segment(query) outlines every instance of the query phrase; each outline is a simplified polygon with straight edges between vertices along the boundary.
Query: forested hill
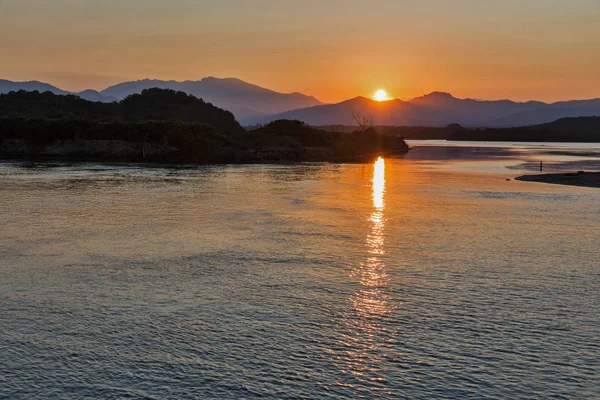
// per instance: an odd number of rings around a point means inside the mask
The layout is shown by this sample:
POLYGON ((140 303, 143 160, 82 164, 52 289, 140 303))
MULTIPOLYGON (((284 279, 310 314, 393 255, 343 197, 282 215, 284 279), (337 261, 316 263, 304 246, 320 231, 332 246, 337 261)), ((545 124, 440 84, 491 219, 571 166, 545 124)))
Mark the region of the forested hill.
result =
POLYGON ((109 103, 91 102, 74 95, 57 95, 50 92, 45 93, 21 91, 0 95, 0 117, 21 118, 34 118, 57 119, 71 117, 98 120, 108 120, 134 122, 154 120, 175 120, 187 122, 204 123, 212 126, 219 132, 226 135, 237 135, 243 133, 243 129, 231 113, 186 93, 162 89, 148 89, 139 94, 129 96, 120 102, 109 103))
POLYGON ((594 135, 594 139, 600 140, 600 116, 594 117, 585 117, 563 118, 553 122, 532 127, 538 130, 546 130, 559 133, 572 133, 576 132, 583 135, 594 135))
POLYGON ((578 117, 574 118, 565 118, 546 124, 514 128, 503 128, 469 129, 463 128, 454 130, 453 134, 449 136, 448 140, 469 141, 515 141, 538 142, 600 142, 600 117, 578 117))

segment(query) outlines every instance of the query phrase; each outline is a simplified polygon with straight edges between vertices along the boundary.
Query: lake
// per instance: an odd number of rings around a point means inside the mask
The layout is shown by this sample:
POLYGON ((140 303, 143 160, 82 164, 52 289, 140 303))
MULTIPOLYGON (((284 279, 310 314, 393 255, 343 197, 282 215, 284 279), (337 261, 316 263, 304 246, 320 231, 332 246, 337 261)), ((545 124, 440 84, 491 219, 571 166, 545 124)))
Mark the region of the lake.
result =
POLYGON ((410 142, 415 149, 402 159, 386 158, 370 164, 232 165, 170 168, 119 165, 6 162, 0 164, 0 399, 52 398, 211 399, 271 398, 276 399, 587 399, 600 398, 600 190, 514 181, 514 177, 535 171, 543 160, 546 171, 600 170, 600 146, 581 144, 520 144, 432 142, 410 142))

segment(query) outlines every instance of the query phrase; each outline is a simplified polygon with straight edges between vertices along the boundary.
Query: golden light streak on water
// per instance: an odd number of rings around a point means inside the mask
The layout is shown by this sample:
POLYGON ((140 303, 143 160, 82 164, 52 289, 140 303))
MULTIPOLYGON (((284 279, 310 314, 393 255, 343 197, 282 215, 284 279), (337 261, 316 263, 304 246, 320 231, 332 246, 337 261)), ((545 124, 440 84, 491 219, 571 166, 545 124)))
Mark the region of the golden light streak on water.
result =
POLYGON ((366 259, 354 273, 362 287, 354 297, 353 301, 356 312, 367 320, 386 314, 388 310, 385 294, 383 290, 387 285, 388 279, 385 262, 382 258, 385 254, 385 193, 386 189, 385 170, 385 160, 380 157, 375 163, 373 167, 372 192, 373 210, 369 216, 370 228, 366 236, 367 251, 369 255, 366 259))
POLYGON ((373 195, 372 193, 374 209, 378 210, 383 211, 385 206, 384 202, 385 186, 385 160, 382 158, 380 156, 374 165, 373 186, 373 195))
POLYGON ((373 167, 373 173, 371 194, 373 205, 371 212, 367 214, 370 225, 366 235, 366 255, 365 260, 353 270, 351 276, 360 285, 356 292, 351 298, 353 312, 354 316, 346 320, 352 327, 355 333, 350 342, 346 344, 358 350, 352 352, 352 356, 355 360, 350 369, 352 374, 361 376, 367 373, 373 375, 375 379, 385 379, 378 369, 382 361, 379 355, 379 350, 383 344, 377 339, 380 333, 386 329, 382 322, 390 314, 389 296, 386 292, 389 280, 384 259, 385 251, 385 193, 386 189, 385 172, 385 162, 383 158, 378 158, 373 167))

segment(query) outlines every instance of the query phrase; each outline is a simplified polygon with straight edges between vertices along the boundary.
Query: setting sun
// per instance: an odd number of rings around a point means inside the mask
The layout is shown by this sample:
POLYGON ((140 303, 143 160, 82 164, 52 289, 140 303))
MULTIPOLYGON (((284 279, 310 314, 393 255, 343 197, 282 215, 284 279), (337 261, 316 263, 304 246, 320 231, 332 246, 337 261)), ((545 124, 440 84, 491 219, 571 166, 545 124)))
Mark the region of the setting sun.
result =
POLYGON ((388 100, 388 96, 385 90, 379 90, 375 92, 374 99, 381 102, 381 101, 385 101, 388 100))

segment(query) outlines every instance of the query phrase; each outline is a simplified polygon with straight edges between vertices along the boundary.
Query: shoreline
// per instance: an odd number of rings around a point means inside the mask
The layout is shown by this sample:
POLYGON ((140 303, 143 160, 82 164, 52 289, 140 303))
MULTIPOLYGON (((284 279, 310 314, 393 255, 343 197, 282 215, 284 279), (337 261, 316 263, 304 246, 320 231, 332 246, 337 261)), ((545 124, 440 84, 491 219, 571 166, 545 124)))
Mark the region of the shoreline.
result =
POLYGON ((520 181, 541 183, 562 185, 593 188, 600 188, 600 172, 588 172, 580 171, 573 173, 557 173, 549 174, 527 175, 517 177, 515 180, 520 181))
POLYGON ((56 164, 83 164, 116 165, 122 166, 127 165, 145 166, 150 168, 157 167, 188 168, 207 166, 238 165, 288 165, 311 164, 369 164, 377 160, 378 157, 391 158, 402 158, 413 148, 410 148, 404 152, 385 152, 346 157, 291 158, 287 159, 281 158, 260 158, 262 157, 237 159, 225 157, 220 159, 207 161, 187 162, 180 162, 162 158, 144 160, 140 158, 113 157, 108 157, 94 156, 90 157, 42 156, 19 156, 0 154, 0 164, 11 163, 56 164))

